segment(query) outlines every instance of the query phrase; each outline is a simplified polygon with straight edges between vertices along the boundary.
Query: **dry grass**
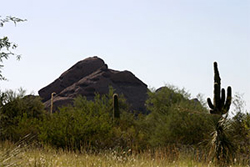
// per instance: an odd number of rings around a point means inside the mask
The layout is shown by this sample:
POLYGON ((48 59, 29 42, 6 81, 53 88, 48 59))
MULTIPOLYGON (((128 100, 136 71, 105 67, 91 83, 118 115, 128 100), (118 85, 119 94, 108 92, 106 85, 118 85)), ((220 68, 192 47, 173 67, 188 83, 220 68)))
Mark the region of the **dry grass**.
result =
MULTIPOLYGON (((4 160, 3 157, 0 162, 0 166, 20 166, 31 167, 35 166, 44 167, 67 167, 71 166, 78 167, 167 167, 212 167, 215 165, 212 163, 203 161, 199 162, 199 158, 193 154, 181 153, 175 150, 171 150, 171 152, 166 150, 159 150, 153 153, 149 150, 143 153, 131 153, 131 150, 126 151, 122 152, 118 152, 114 150, 110 150, 104 151, 97 153, 79 153, 53 149, 49 148, 43 148, 19 147, 10 143, 2 143, 0 147, 0 155, 6 155, 4 160), (15 151, 9 151, 11 150, 17 150, 15 151), (10 152, 7 155, 6 152, 10 152)), ((234 165, 234 167, 243 166, 239 164, 238 165, 234 165)))

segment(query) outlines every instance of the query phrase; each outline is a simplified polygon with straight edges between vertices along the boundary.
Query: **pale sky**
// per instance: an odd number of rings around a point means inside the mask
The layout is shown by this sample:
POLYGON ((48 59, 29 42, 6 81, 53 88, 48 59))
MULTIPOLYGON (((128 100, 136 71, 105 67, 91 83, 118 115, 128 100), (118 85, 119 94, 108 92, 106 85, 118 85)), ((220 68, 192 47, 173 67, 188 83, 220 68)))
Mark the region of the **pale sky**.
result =
POLYGON ((247 103, 247 109, 250 111, 250 0, 66 0, 10 0, 1 2, 0 13, 2 17, 10 15, 29 20, 16 26, 7 23, 0 31, 0 37, 7 36, 20 47, 15 52, 23 55, 21 61, 15 61, 15 57, 4 62, 3 75, 8 78, 9 82, 1 81, 0 90, 23 88, 30 92, 37 94, 38 90, 52 82, 66 70, 79 61, 88 57, 95 56, 102 58, 111 69, 122 70, 128 70, 132 72, 151 88, 158 88, 167 84, 171 84, 181 88, 185 88, 194 98, 199 93, 203 94, 205 99, 213 95, 213 62, 218 61, 223 87, 232 86, 234 92, 244 94, 244 99, 247 103))

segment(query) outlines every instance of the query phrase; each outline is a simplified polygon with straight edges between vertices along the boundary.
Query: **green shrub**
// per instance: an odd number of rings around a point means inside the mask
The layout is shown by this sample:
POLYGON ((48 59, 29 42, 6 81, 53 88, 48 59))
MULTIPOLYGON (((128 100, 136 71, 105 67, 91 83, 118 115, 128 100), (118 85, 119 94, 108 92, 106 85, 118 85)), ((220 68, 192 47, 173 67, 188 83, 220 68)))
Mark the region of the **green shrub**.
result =
POLYGON ((102 144, 101 141, 105 141, 105 137, 108 133, 111 128, 112 119, 110 117, 110 113, 105 111, 106 105, 101 103, 100 101, 89 101, 82 97, 75 98, 75 106, 69 106, 61 108, 59 112, 55 113, 50 117, 44 120, 43 125, 40 130, 41 130, 41 134, 39 136, 40 140, 46 143, 57 147, 73 149, 80 149, 81 146, 87 147, 88 146, 94 147, 97 145, 102 144))
POLYGON ((127 105, 123 96, 120 96, 119 101, 119 109, 121 113, 121 116, 119 120, 119 124, 114 123, 113 118, 113 90, 111 89, 109 94, 101 96, 96 94, 94 101, 89 101, 84 97, 80 96, 75 99, 73 106, 67 106, 59 109, 59 112, 55 113, 49 117, 44 120, 43 124, 40 128, 39 138, 43 143, 52 145, 58 148, 71 149, 76 150, 87 149, 105 149, 118 147, 123 148, 135 146, 134 142, 139 135, 141 138, 141 134, 137 130, 137 126, 135 118, 133 114, 129 113, 127 105))
POLYGON ((153 146, 162 146, 167 145, 170 143, 174 143, 192 145, 197 144, 203 141, 204 137, 208 135, 211 130, 212 119, 209 115, 207 109, 198 102, 197 101, 189 100, 189 94, 184 91, 179 89, 172 86, 168 86, 170 87, 165 87, 157 91, 149 93, 149 98, 147 102, 148 109, 152 112, 147 116, 147 120, 150 125, 148 131, 151 131, 150 142, 153 146))
POLYGON ((25 96, 24 91, 20 90, 18 94, 12 91, 7 91, 3 93, 1 93, 1 97, 0 120, 0 134, 1 140, 6 140, 17 141, 24 136, 30 133, 35 134, 39 133, 38 132, 38 128, 40 123, 43 118, 44 114, 45 114, 44 107, 39 97, 31 95, 25 96))
POLYGON ((234 150, 241 156, 236 157, 236 159, 243 161, 244 161, 249 164, 250 162, 250 114, 248 113, 244 113, 240 111, 239 110, 231 120, 230 118, 230 135, 232 139, 233 143, 238 147, 234 150))

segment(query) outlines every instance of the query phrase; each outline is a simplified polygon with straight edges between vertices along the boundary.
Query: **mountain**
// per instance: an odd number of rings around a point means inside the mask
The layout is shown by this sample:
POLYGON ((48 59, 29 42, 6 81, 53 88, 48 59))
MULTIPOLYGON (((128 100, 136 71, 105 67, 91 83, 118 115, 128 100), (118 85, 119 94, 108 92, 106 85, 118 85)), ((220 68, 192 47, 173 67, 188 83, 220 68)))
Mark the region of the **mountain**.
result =
POLYGON ((89 100, 93 100, 96 92, 102 95, 108 94, 110 85, 114 88, 116 93, 123 94, 127 101, 130 105, 132 110, 135 110, 145 112, 146 110, 145 106, 145 102, 147 98, 147 93, 148 89, 146 84, 136 77, 132 72, 128 71, 121 71, 109 69, 107 65, 102 59, 95 56, 96 57, 90 57, 78 62, 70 68, 60 75, 61 76, 38 92, 44 103, 46 108, 49 109, 51 101, 51 95, 54 91, 56 93, 53 102, 55 109, 60 106, 72 104, 74 98, 80 95, 85 96, 89 100))

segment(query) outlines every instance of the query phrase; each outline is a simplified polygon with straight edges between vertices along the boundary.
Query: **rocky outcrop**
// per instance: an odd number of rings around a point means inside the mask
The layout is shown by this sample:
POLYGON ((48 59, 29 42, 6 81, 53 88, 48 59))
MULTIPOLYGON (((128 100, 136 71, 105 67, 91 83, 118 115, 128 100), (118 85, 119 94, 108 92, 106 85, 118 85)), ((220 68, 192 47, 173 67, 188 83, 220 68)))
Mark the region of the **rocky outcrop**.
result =
POLYGON ((108 67, 103 60, 97 57, 92 57, 83 60, 77 63, 65 72, 57 79, 53 82, 39 91, 39 94, 48 109, 50 107, 50 103, 51 93, 55 92, 56 94, 53 101, 55 107, 71 104, 74 98, 80 95, 85 96, 89 100, 93 100, 96 92, 102 95, 109 93, 109 87, 112 86, 117 94, 123 94, 127 101, 130 105, 132 110, 135 110, 145 112, 145 103, 147 96, 147 85, 137 78, 135 75, 128 71, 118 71, 110 69, 108 67))
POLYGON ((96 57, 91 57, 93 58, 88 58, 84 60, 80 61, 74 65, 69 69, 63 73, 60 77, 53 82, 47 86, 38 91, 41 98, 42 96, 43 101, 46 101, 50 99, 51 97, 51 93, 54 92, 57 94, 58 94, 66 88, 77 82, 81 79, 89 75, 99 69, 105 66, 106 66, 103 60, 100 59, 96 57))

